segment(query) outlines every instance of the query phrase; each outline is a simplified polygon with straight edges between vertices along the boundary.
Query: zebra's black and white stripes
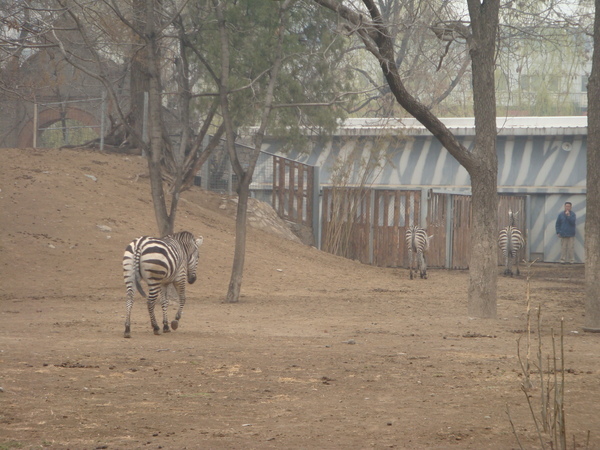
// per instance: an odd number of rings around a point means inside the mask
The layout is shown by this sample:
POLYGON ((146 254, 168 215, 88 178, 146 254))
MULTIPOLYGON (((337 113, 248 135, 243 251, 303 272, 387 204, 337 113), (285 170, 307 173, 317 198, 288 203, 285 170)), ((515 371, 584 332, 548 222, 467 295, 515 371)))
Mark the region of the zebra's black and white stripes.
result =
POLYGON ((167 316, 168 299, 166 289, 169 284, 173 284, 178 294, 179 300, 179 306, 175 319, 171 324, 173 330, 177 329, 185 301, 185 288, 186 280, 191 284, 195 282, 198 259, 198 248, 204 242, 202 237, 195 239, 191 232, 184 231, 162 238, 156 238, 145 236, 133 240, 126 248, 123 259, 124 279, 127 293, 125 330, 124 337, 129 338, 131 334, 130 327, 130 317, 134 299, 134 284, 143 297, 147 297, 139 283, 142 278, 147 284, 149 289, 147 303, 154 334, 161 334, 154 313, 154 309, 157 298, 161 295, 161 302, 163 313, 163 332, 170 332, 167 316))
POLYGON ((418 226, 410 226, 406 232, 406 242, 409 253, 410 279, 413 279, 413 274, 414 260, 416 259, 420 277, 426 279, 427 277, 427 267, 425 258, 425 254, 429 247, 430 242, 434 235, 428 237, 425 229, 418 226))
POLYGON ((516 262, 516 274, 520 276, 519 263, 517 256, 518 251, 525 245, 525 242, 521 231, 516 226, 516 215, 519 213, 514 213, 509 210, 509 225, 501 230, 499 231, 498 244, 502 252, 505 259, 505 267, 504 276, 513 276, 512 265, 514 259, 516 262))

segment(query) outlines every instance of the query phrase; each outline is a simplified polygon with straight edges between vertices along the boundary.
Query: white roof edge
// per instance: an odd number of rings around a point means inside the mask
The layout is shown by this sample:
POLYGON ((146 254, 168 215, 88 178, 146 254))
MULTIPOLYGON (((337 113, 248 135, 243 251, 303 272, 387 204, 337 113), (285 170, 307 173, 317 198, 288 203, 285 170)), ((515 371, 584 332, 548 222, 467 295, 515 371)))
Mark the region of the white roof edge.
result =
MULTIPOLYGON (((498 135, 587 135, 587 116, 556 116, 528 117, 521 116, 517 117, 497 117, 498 135)), ((347 135, 365 136, 383 134, 392 134, 397 133, 411 136, 432 135, 420 122, 413 118, 396 119, 392 118, 351 118, 345 120, 334 134, 339 135, 347 135)), ((475 135, 475 125, 474 118, 440 118, 441 122, 456 135, 475 135)))

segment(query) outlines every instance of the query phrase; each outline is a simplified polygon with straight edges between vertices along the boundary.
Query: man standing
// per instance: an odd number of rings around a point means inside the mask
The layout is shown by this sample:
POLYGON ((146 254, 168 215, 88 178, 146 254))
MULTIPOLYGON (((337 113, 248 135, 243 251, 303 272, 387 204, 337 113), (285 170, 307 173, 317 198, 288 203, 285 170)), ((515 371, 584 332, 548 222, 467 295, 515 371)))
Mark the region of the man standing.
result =
POLYGON ((572 210, 572 203, 567 201, 564 205, 564 211, 559 214, 555 224, 557 234, 561 241, 561 258, 560 260, 561 264, 565 264, 566 262, 573 263, 575 262, 574 255, 574 240, 576 229, 576 215, 572 210))

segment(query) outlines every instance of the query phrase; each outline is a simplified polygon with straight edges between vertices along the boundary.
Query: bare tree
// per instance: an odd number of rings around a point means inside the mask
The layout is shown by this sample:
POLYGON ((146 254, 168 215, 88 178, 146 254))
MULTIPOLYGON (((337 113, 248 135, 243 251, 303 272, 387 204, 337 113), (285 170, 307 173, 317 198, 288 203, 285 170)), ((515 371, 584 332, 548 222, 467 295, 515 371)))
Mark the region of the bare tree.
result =
MULTIPOLYGON (((165 116, 165 85, 163 74, 166 70, 163 51, 175 52, 182 47, 172 44, 183 40, 185 33, 178 34, 180 41, 167 34, 175 28, 185 3, 152 1, 144 2, 135 1, 130 9, 122 11, 120 2, 112 1, 98 2, 94 5, 57 0, 69 21, 71 31, 68 40, 57 30, 54 35, 66 60, 78 69, 99 80, 103 83, 119 118, 119 126, 126 130, 127 139, 145 152, 148 157, 151 190, 158 229, 161 235, 172 234, 174 228, 180 193, 191 186, 195 174, 211 152, 217 145, 224 131, 223 127, 213 125, 217 110, 217 104, 203 112, 198 129, 193 133, 190 122, 194 119, 188 113, 190 109, 188 80, 191 74, 184 68, 180 70, 180 77, 170 76, 184 86, 179 91, 185 110, 177 119, 178 130, 169 125, 165 116), (104 69, 107 56, 98 37, 114 35, 114 22, 121 24, 121 33, 126 30, 134 37, 126 46, 130 49, 124 56, 131 64, 131 81, 134 86, 129 113, 121 108, 114 84, 108 77, 104 69), (141 121, 142 109, 140 105, 143 92, 147 92, 148 104, 147 140, 142 134, 141 121), (85 48, 86 52, 82 55, 72 50, 76 38, 78 45, 85 48), (97 19, 101 12, 111 16, 113 20, 97 19), (173 142, 170 135, 174 132, 179 134, 179 142, 173 142), (95 67, 91 69, 86 59, 95 63, 95 67), (209 140, 208 145, 202 145, 205 138, 209 140), (213 134, 209 135, 212 126, 213 134)), ((115 58, 116 52, 111 52, 108 56, 115 58)), ((185 60, 185 54, 178 59, 185 60)))
POLYGON ((585 239, 585 249, 586 253, 585 268, 586 299, 585 308, 585 325, 584 330, 592 332, 600 332, 600 0, 595 0, 595 16, 593 32, 594 47, 592 63, 592 70, 588 85, 588 128, 587 151, 587 181, 585 239))
MULTIPOLYGON (((460 25, 460 13, 453 3, 440 1, 422 0, 376 0, 375 3, 386 20, 390 41, 395 50, 395 64, 408 90, 426 106, 443 114, 461 115, 470 112, 472 106, 468 104, 470 97, 469 72, 470 60, 464 44, 464 40, 452 30, 460 25), (466 94, 456 96, 460 101, 451 105, 443 103, 456 89, 466 94), (459 105, 466 102, 467 106, 459 105)), ((355 59, 355 69, 363 83, 371 89, 361 96, 362 102, 355 107, 362 116, 389 117, 396 117, 405 113, 397 103, 389 86, 382 78, 381 73, 377 74, 378 68, 372 68, 356 53, 362 49, 359 44, 348 49, 355 59)))
POLYGON ((427 106, 420 102, 406 89, 396 63, 393 43, 388 23, 373 0, 362 0, 366 13, 332 0, 313 0, 319 4, 335 12, 348 22, 347 30, 358 34, 368 51, 377 59, 386 80, 397 102, 425 126, 459 162, 471 176, 473 221, 471 243, 470 279, 468 305, 468 314, 483 318, 495 318, 497 311, 497 261, 496 238, 498 197, 497 192, 496 112, 494 76, 494 62, 499 12, 499 0, 469 0, 468 4, 471 23, 462 36, 467 42, 472 63, 474 107, 476 135, 474 148, 470 150, 464 147, 427 106))

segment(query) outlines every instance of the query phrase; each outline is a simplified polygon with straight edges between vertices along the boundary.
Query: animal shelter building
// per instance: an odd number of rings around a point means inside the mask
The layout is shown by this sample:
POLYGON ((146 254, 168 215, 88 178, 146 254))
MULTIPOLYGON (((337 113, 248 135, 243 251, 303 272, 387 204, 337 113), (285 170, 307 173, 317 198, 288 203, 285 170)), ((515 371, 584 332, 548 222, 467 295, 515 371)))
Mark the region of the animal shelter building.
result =
MULTIPOLYGON (((428 266, 467 269, 469 262, 471 187, 468 173, 426 128, 414 119, 347 119, 332 136, 325 139, 314 136, 308 149, 285 150, 285 143, 276 139, 266 140, 263 149, 273 168, 258 163, 254 180, 265 180, 270 171, 272 180, 253 183, 253 196, 268 198, 281 215, 293 221, 303 221, 313 228, 316 245, 327 250, 333 230, 348 237, 331 251, 367 263, 390 267, 407 266, 407 257, 404 242, 404 231, 412 224, 424 226, 434 237, 428 257, 428 266)), ((517 223, 527 240, 520 259, 557 263, 560 258, 560 243, 555 232, 555 222, 566 201, 570 201, 577 216, 577 232, 575 246, 576 262, 584 262, 584 226, 586 214, 586 162, 587 116, 564 117, 501 117, 497 119, 498 191, 500 201, 498 229, 508 225, 508 211, 517 212, 517 223)), ((467 149, 474 146, 475 130, 473 117, 440 119, 467 149)))

